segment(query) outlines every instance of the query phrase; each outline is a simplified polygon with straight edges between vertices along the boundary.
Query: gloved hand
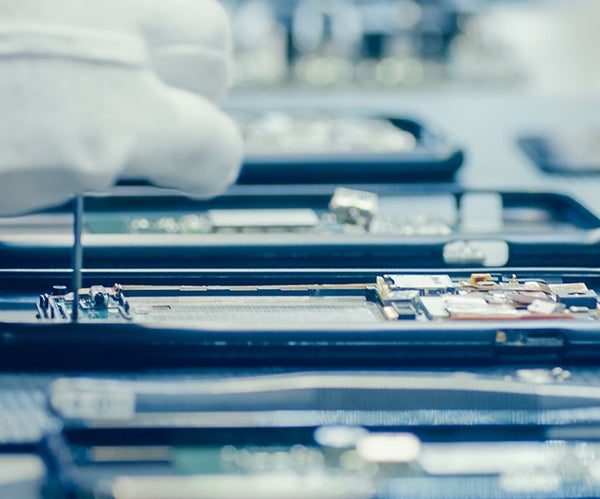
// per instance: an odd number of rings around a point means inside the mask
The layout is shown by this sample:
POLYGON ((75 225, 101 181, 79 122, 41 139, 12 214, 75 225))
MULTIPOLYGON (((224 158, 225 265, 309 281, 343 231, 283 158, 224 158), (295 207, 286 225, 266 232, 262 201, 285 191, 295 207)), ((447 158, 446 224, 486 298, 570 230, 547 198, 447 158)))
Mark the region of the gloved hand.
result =
POLYGON ((226 15, 218 3, 208 0, 0 0, 0 215, 21 213, 63 202, 74 193, 109 188, 118 177, 145 178, 162 186, 180 188, 195 196, 206 197, 218 194, 236 178, 242 154, 241 138, 234 124, 216 105, 224 96, 229 78, 230 33, 226 15))

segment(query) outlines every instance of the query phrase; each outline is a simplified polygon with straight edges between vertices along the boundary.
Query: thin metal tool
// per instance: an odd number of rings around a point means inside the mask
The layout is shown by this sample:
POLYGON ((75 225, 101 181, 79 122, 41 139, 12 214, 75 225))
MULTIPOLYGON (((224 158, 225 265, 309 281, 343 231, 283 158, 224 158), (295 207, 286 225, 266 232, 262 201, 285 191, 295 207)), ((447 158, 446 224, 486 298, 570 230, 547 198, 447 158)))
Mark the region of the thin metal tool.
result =
POLYGON ((71 257, 72 273, 73 304, 71 318, 72 322, 77 322, 78 316, 79 292, 82 286, 82 259, 83 255, 82 240, 83 206, 83 194, 79 193, 75 197, 73 201, 73 234, 74 238, 71 257))

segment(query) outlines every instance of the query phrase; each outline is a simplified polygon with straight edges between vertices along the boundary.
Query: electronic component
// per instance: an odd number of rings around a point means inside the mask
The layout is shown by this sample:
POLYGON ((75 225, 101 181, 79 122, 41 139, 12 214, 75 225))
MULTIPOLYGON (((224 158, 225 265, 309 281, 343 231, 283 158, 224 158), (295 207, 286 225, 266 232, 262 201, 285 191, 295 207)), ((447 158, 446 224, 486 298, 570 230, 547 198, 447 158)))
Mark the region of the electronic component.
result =
POLYGON ((586 290, 579 292, 573 292, 559 291, 557 294, 557 300, 566 307, 586 307, 590 309, 596 309, 598 297, 594 291, 586 290))
POLYGON ((207 212, 208 223, 216 230, 224 230, 231 229, 240 230, 260 228, 273 230, 294 228, 305 229, 314 227, 319 223, 319 219, 317 215, 313 210, 307 209, 283 209, 279 210, 239 209, 230 209, 228 210, 211 210, 207 212))
POLYGON ((89 294, 90 304, 96 309, 100 308, 104 308, 108 306, 109 298, 106 289, 102 286, 92 286, 89 290, 89 294))
POLYGON ((346 223, 358 225, 368 226, 378 211, 378 196, 374 193, 344 188, 337 188, 329 204, 330 209, 341 223, 346 223))
POLYGON ((393 302, 392 307, 396 315, 398 320, 413 320, 417 317, 417 312, 413 304, 409 302, 400 301, 398 302, 393 302))
POLYGON ((390 275, 386 276, 386 280, 390 283, 390 287, 392 291, 401 290, 417 290, 422 295, 437 294, 448 291, 454 288, 454 284, 449 275, 416 275, 409 274, 405 275, 390 275))
MULTIPOLYGON (((156 323, 189 322, 200 325, 222 322, 263 325, 284 324, 375 324, 388 321, 528 320, 535 319, 598 320, 596 291, 587 288, 586 283, 548 283, 541 279, 520 279, 515 275, 500 275, 485 273, 474 273, 469 275, 431 274, 386 274, 377 276, 374 282, 360 282, 353 284, 335 284, 246 286, 142 286, 119 284, 109 288, 99 285, 80 290, 78 304, 83 321, 94 321, 156 323)), ((74 306, 74 294, 57 295, 42 293, 36 303, 39 318, 47 320, 69 320, 74 306)))

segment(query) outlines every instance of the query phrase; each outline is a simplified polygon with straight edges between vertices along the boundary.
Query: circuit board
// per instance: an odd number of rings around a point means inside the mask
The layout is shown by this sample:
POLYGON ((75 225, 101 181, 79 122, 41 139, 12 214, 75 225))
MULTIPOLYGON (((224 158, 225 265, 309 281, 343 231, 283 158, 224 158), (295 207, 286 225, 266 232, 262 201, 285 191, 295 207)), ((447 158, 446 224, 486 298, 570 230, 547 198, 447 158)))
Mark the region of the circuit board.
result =
POLYGON ((97 212, 91 210, 86 214, 85 227, 87 232, 97 234, 166 234, 236 236, 252 237, 253 233, 265 237, 283 233, 286 237, 303 236, 358 236, 441 237, 456 234, 499 234, 503 233, 530 234, 561 232, 567 234, 600 226, 600 222, 572 200, 553 196, 512 193, 508 194, 493 192, 465 192, 458 196, 450 194, 378 194, 372 191, 343 188, 337 188, 332 196, 281 196, 261 205, 250 199, 225 202, 195 209, 175 211, 139 210, 134 204, 128 212, 113 211, 97 212))
POLYGON ((298 497, 367 499, 377 497, 429 497, 421 487, 437 497, 473 497, 464 492, 473 486, 484 487, 486 497, 514 497, 542 497, 551 492, 570 497, 569 492, 576 489, 597 492, 598 472, 592 464, 594 453, 599 451, 597 444, 517 442, 499 443, 421 443, 414 435, 403 433, 370 433, 358 427, 319 428, 315 436, 325 444, 281 446, 275 445, 169 447, 165 446, 99 446, 78 450, 80 470, 93 466, 104 473, 104 480, 97 484, 94 497, 138 499, 152 497, 157 499, 171 497, 175 489, 181 497, 240 497, 261 498, 298 497), (151 467, 154 476, 139 473, 143 466, 151 467), (389 488, 395 479, 402 492, 389 488), (209 489, 213 495, 203 495, 209 489))
POLYGON ((266 235, 274 234, 299 235, 354 235, 441 236, 448 235, 455 231, 457 213, 456 200, 449 196, 431 196, 421 201, 415 196, 394 199, 381 197, 372 192, 338 188, 329 201, 317 206, 278 206, 264 207, 254 206, 214 208, 203 211, 180 213, 144 213, 137 216, 125 216, 120 218, 107 216, 100 217, 88 216, 86 226, 91 233, 176 234, 229 235, 242 234, 248 237, 253 234, 266 235))
MULTIPOLYGON (((398 321, 436 322, 481 320, 534 320, 538 319, 594 321, 599 319, 597 293, 584 282, 548 282, 542 279, 519 278, 515 275, 475 273, 462 277, 445 274, 384 274, 377 276, 374 282, 334 284, 231 286, 200 285, 164 286, 116 284, 112 286, 96 285, 80 290, 76 299, 81 321, 156 323, 191 322, 199 325, 224 322, 261 325, 266 324, 367 324, 398 321)), ((37 318, 47 321, 68 321, 72 317, 75 295, 59 288, 55 294, 41 293, 37 306, 37 318)))
POLYGON ((595 457, 600 450, 586 424, 597 420, 597 410, 585 411, 597 405, 597 387, 570 382, 571 372, 557 367, 553 369, 518 369, 514 377, 478 376, 464 372, 450 374, 317 372, 193 380, 182 378, 176 381, 81 378, 58 378, 50 388, 49 406, 65 420, 65 429, 54 447, 62 450, 58 457, 71 461, 59 464, 59 469, 68 469, 74 497, 157 498, 185 497, 316 498, 402 498, 406 497, 501 498, 597 497, 600 483, 595 457), (539 429, 540 441, 532 438, 532 424, 539 429))

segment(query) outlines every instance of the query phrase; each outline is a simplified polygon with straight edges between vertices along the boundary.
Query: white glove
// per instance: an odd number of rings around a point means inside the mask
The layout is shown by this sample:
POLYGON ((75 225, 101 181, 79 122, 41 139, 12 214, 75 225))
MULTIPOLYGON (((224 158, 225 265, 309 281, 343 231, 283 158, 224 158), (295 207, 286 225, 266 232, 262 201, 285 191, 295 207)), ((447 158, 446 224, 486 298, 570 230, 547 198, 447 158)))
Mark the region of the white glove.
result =
POLYGON ((162 186, 180 188, 195 196, 208 197, 222 192, 237 176, 242 154, 242 142, 236 126, 215 104, 224 97, 228 82, 230 66, 230 35, 228 22, 221 5, 211 0, 0 0, 0 215, 20 213, 64 202, 74 193, 109 188, 118 177, 144 178, 162 186))

